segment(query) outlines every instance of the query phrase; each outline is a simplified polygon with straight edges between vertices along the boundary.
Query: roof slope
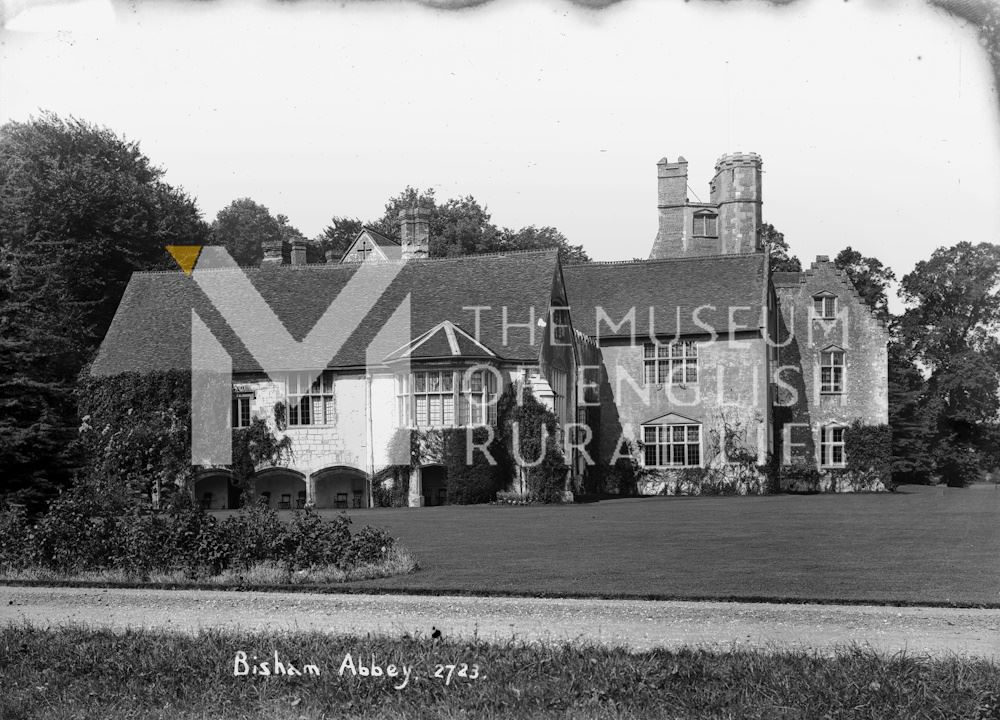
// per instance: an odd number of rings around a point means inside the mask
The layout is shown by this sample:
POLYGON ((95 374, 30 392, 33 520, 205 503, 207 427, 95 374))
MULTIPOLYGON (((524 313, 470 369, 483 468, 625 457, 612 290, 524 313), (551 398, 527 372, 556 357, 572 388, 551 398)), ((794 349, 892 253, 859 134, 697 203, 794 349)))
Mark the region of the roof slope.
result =
MULTIPOLYGON (((409 294, 411 306, 411 341, 446 320, 474 334, 477 316, 473 306, 490 307, 479 311, 479 341, 502 359, 537 362, 544 334, 510 325, 528 322, 533 307, 535 317, 546 317, 558 260, 556 250, 421 260, 403 263, 393 281, 367 312, 358 301, 356 315, 351 318, 346 340, 327 367, 364 367, 367 347, 409 294), (508 333, 504 344, 502 308, 507 307, 508 333)), ((193 308, 232 357, 234 372, 256 372, 263 369, 193 279, 180 271, 133 274, 93 366, 92 374, 111 374, 176 369, 188 370, 191 365, 191 312, 193 308)), ((361 264, 319 264, 204 271, 209 272, 244 272, 292 337, 302 341, 335 299, 361 264)), ((394 272, 387 262, 378 272, 394 272)), ((268 338, 258 337, 256 343, 267 342, 268 338)))
POLYGON ((565 266, 563 271, 574 327, 591 336, 629 336, 632 332, 631 322, 616 330, 612 327, 620 322, 634 309, 636 335, 704 334, 709 331, 695 320, 721 333, 730 328, 730 308, 749 307, 750 311, 735 311, 735 325, 758 328, 761 307, 765 301, 766 271, 765 255, 761 253, 748 254, 614 263, 595 263, 565 266), (596 326, 600 316, 600 334, 596 326))

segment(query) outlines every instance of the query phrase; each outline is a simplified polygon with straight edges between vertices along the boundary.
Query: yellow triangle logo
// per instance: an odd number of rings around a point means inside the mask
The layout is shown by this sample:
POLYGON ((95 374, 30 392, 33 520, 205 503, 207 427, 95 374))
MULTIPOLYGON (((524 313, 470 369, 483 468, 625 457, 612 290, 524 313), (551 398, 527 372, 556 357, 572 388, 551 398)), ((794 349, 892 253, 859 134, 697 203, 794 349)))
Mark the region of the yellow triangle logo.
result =
POLYGON ((202 246, 198 245, 169 245, 165 247, 186 275, 190 276, 199 257, 202 246))

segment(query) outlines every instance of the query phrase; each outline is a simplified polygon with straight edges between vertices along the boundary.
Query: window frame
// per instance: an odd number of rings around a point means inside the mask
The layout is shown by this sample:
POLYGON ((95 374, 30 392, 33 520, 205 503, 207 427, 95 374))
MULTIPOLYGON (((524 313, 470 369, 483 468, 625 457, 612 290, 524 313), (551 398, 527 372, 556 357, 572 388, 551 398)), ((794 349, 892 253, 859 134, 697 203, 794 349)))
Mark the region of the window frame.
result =
POLYGON ((846 468, 846 453, 845 438, 846 426, 837 424, 831 424, 820 427, 820 466, 824 468, 846 468), (840 462, 834 461, 835 451, 839 447, 840 453, 840 462), (834 435, 836 431, 840 431, 840 439, 836 440, 834 435))
POLYGON ((820 351, 819 363, 820 371, 820 394, 825 395, 844 395, 846 391, 846 352, 838 348, 828 348, 820 351), (829 381, 825 378, 829 370, 829 381), (826 362, 829 355, 829 363, 826 362))
POLYGON ((666 385, 684 387, 698 384, 700 375, 698 343, 692 340, 682 341, 675 340, 665 344, 648 342, 643 344, 643 385, 666 385), (681 379, 675 382, 674 377, 677 370, 681 371, 681 379), (677 347, 682 348, 680 353, 674 352, 677 347))
POLYGON ((692 235, 698 237, 719 237, 718 226, 718 214, 710 211, 701 211, 693 214, 692 235), (709 221, 711 221, 711 232, 709 232, 709 221), (699 221, 700 227, 701 232, 699 232, 699 221))
POLYGON ((823 320, 836 320, 839 307, 839 300, 837 296, 831 293, 820 293, 812 296, 813 304, 813 313, 815 318, 823 320), (827 311, 828 304, 833 308, 827 311))
POLYGON ((333 406, 335 399, 334 386, 335 380, 333 372, 329 370, 323 370, 312 382, 307 384, 305 379, 313 373, 306 371, 288 373, 285 378, 286 423, 288 428, 319 427, 330 427, 336 424, 335 412, 327 413, 328 407, 333 406), (320 407, 322 422, 315 422, 317 406, 320 407), (308 420, 302 421, 306 416, 302 413, 308 413, 308 420))
POLYGON ((500 394, 496 374, 484 368, 468 373, 469 368, 423 368, 396 375, 397 419, 401 427, 424 430, 459 427, 495 426, 497 421, 497 402, 500 394), (441 398, 440 412, 434 413, 431 397, 441 398), (430 378, 433 374, 438 377, 437 389, 431 389, 430 378), (419 397, 426 397, 426 411, 420 412, 419 397), (423 390, 418 390, 418 375, 422 378, 423 390))
POLYGON ((252 395, 248 393, 234 393, 232 397, 231 416, 231 429, 240 429, 250 427, 254 416, 253 415, 251 404, 252 395), (243 411, 244 407, 246 408, 245 421, 243 411))
POLYGON ((670 424, 652 424, 642 425, 643 450, 642 457, 644 468, 654 468, 671 469, 689 467, 703 467, 704 455, 702 444, 703 438, 702 423, 672 423, 670 424), (674 462, 678 448, 683 456, 685 462, 674 462), (690 462, 692 449, 697 449, 697 463, 690 462), (691 440, 690 432, 694 428, 697 432, 697 440, 691 440), (679 429, 683 439, 678 439, 674 429, 679 429), (650 464, 649 460, 652 449, 654 464, 650 464), (650 431, 656 436, 650 443, 650 431), (664 457, 669 458, 669 462, 663 463, 664 457))

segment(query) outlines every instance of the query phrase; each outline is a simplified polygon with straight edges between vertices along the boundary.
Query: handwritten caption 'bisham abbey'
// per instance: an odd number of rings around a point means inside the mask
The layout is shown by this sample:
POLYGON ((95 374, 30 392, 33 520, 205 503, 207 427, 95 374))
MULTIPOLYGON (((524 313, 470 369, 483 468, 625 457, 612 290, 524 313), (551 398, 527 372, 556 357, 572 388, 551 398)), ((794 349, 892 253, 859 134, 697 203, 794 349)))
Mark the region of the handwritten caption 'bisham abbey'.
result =
MULTIPOLYGON (((389 681, 395 690, 402 690, 410 685, 411 679, 421 675, 415 675, 416 664, 396 663, 381 664, 373 653, 367 658, 348 652, 345 656, 336 673, 339 677, 350 677, 389 681)), ((256 655, 249 656, 244 650, 236 651, 233 664, 233 677, 320 677, 324 671, 316 664, 308 663, 297 666, 291 662, 281 660, 277 651, 273 652, 273 660, 259 660, 256 655)), ((479 664, 449 663, 445 664, 434 664, 423 676, 442 681, 447 687, 455 680, 475 681, 481 677, 479 664)))

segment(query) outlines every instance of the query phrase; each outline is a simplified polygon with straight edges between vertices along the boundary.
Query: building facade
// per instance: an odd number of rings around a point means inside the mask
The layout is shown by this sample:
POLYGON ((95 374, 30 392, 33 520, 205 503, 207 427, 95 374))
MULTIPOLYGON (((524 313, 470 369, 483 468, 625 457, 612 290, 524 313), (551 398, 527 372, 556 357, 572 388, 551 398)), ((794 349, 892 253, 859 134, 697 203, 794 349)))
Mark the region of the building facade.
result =
MULTIPOLYGON (((689 201, 686 160, 658 162, 658 231, 648 260, 561 266, 556 250, 447 258, 431 258, 428 213, 418 208, 401 211, 399 242, 365 227, 341 257, 309 265, 303 245, 266 247, 263 266, 134 274, 92 370, 95 374, 191 368, 193 326, 202 323, 232 362, 231 425, 238 429, 261 417, 277 435, 291 438, 292 458, 281 467, 261 467, 253 479, 255 493, 277 507, 369 507, 372 478, 397 461, 388 454, 397 430, 495 425, 497 397, 511 384, 525 383, 583 443, 568 459, 567 488, 654 494, 700 492, 707 470, 781 462, 811 463, 823 473, 845 466, 844 431, 854 420, 872 426, 888 421, 886 332, 846 276, 823 256, 801 273, 771 273, 761 238, 761 159, 755 154, 736 153, 718 160, 707 203, 689 201), (291 338, 303 343, 317 326, 343 336, 325 362, 297 362, 294 356, 267 368, 251 348, 267 347, 267 339, 249 338, 211 300, 210 286, 228 281, 259 297, 291 338), (633 486, 608 481, 622 463, 633 467, 633 486)), ((430 457, 410 470, 408 504, 415 506, 447 502, 444 466, 430 457)), ((235 507, 239 496, 224 467, 203 467, 193 491, 209 509, 235 507)), ((734 491, 752 493, 772 490, 755 471, 740 475, 734 491)), ((785 490, 837 490, 823 481, 817 486, 786 485, 785 490)))

